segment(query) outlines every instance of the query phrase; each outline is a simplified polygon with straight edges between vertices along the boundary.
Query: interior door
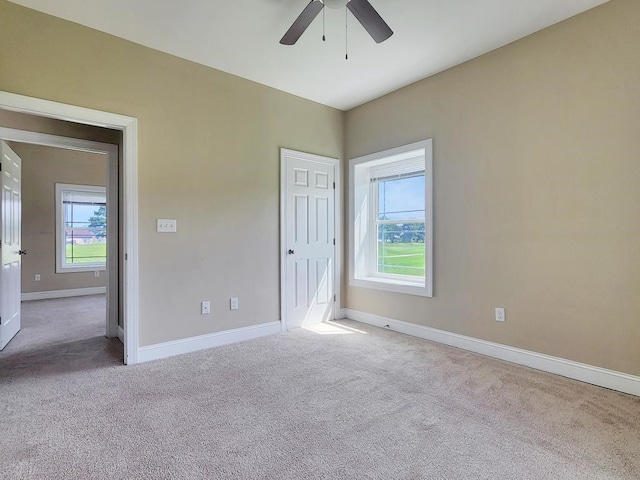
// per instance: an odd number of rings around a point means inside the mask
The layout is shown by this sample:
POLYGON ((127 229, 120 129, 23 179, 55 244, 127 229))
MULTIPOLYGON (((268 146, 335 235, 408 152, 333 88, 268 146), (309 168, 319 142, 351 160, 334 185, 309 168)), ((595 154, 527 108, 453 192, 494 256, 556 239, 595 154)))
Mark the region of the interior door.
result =
POLYGON ((1 251, 2 267, 0 271, 0 349, 1 351, 20 329, 21 298, 21 255, 25 253, 21 249, 21 160, 17 155, 5 142, 1 142, 0 148, 1 154, 1 195, 0 199, 1 251))
POLYGON ((284 297, 285 305, 285 327, 289 329, 334 319, 335 298, 334 292, 335 244, 335 167, 333 163, 323 163, 305 158, 305 154, 286 153, 282 156, 286 176, 284 217, 285 273, 282 288, 287 293, 284 297))

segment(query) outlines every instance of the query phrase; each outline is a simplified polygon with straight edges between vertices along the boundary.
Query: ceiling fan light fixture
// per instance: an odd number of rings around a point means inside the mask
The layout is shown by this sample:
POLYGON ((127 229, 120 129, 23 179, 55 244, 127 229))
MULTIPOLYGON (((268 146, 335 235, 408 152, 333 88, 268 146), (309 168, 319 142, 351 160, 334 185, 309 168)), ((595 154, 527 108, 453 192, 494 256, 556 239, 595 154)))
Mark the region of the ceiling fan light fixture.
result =
MULTIPOLYGON (((377 44, 388 39, 394 33, 370 3, 368 0, 311 0, 279 42, 284 45, 294 45, 316 17, 325 7, 338 9, 346 6, 346 7, 361 24, 377 44)), ((347 15, 346 9, 344 14, 347 15)), ((325 39, 323 32, 323 40, 325 39)))

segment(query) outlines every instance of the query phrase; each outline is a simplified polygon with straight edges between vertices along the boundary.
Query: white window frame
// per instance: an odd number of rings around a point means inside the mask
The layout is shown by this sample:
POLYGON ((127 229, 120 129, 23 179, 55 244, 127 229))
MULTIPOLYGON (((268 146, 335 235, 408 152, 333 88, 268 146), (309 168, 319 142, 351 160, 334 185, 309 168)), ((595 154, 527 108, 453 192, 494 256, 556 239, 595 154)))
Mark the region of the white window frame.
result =
POLYGON ((349 160, 349 251, 350 255, 349 268, 349 285, 353 286, 428 297, 433 297, 433 167, 432 138, 422 141, 349 160), (377 190, 371 186, 371 168, 387 164, 396 163, 400 165, 403 161, 410 161, 422 155, 424 156, 425 185, 425 274, 424 278, 405 275, 385 274, 377 274, 377 233, 376 224, 377 212, 373 212, 376 204, 377 190))
MULTIPOLYGON (((66 192, 84 192, 104 194, 108 206, 108 201, 106 187, 102 186, 55 183, 56 197, 56 273, 71 273, 95 271, 106 271, 107 261, 103 262, 83 263, 81 267, 77 264, 66 264, 66 241, 63 202, 63 194, 66 192)), ((105 230, 107 245, 109 241, 108 231, 105 230)))

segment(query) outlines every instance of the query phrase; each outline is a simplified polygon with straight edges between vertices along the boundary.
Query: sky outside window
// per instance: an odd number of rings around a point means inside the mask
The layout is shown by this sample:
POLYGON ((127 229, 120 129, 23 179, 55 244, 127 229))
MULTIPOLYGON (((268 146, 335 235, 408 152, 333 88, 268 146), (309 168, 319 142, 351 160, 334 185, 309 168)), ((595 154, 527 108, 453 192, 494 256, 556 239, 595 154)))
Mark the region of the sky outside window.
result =
POLYGON ((379 183, 378 188, 378 215, 380 220, 413 219, 424 219, 425 213, 425 178, 423 174, 419 176, 385 181, 379 183))

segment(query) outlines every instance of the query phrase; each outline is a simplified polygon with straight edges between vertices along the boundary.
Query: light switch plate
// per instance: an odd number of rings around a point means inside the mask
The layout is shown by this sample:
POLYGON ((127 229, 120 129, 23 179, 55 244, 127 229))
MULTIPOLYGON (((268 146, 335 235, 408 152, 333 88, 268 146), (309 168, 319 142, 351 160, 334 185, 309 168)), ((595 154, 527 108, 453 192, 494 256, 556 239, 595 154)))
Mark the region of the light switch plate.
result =
POLYGON ((172 233, 177 231, 177 220, 173 219, 157 219, 157 232, 162 233, 172 233))
POLYGON ((505 308, 501 307, 496 307, 495 310, 495 320, 498 322, 505 322, 506 320, 505 308))

